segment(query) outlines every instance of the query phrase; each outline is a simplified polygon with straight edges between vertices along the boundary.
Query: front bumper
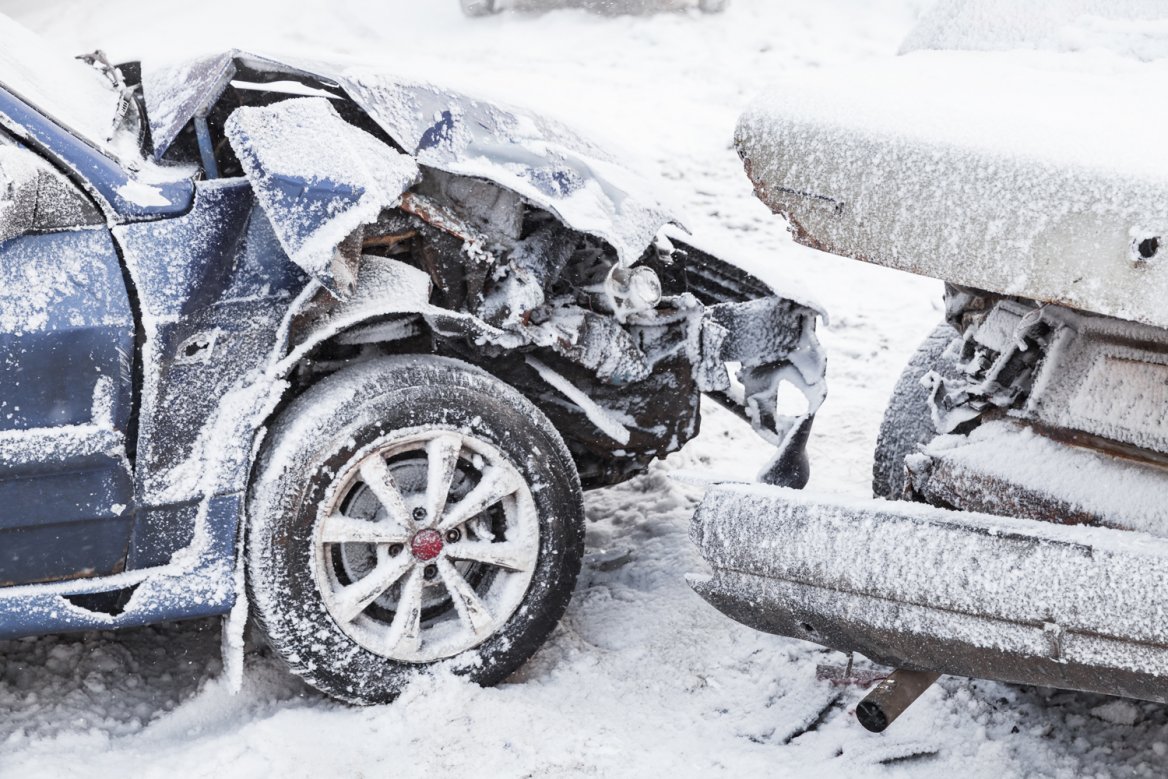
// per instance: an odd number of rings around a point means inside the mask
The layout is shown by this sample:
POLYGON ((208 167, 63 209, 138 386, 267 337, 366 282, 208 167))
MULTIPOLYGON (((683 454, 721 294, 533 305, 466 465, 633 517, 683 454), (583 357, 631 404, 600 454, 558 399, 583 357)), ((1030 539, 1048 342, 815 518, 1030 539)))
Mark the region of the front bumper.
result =
POLYGON ((1096 692, 1168 703, 1168 540, 1146 534, 1105 528, 1060 525, 942 509, 914 503, 819 498, 791 490, 759 485, 719 485, 710 490, 695 515, 691 536, 714 571, 711 577, 691 577, 691 587, 729 617, 762 631, 808 640, 841 651, 855 651, 888 666, 1096 692))

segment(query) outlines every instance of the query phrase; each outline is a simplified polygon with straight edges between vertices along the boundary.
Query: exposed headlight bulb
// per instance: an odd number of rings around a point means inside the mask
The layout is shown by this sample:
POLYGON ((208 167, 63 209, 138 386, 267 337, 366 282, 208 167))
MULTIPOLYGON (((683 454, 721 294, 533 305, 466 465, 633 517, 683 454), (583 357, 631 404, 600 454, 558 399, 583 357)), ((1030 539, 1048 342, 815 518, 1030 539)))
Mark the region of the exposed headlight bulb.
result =
POLYGON ((629 315, 654 309, 662 298, 662 284, 656 272, 646 266, 628 267, 614 265, 605 280, 604 289, 618 321, 623 322, 629 315))

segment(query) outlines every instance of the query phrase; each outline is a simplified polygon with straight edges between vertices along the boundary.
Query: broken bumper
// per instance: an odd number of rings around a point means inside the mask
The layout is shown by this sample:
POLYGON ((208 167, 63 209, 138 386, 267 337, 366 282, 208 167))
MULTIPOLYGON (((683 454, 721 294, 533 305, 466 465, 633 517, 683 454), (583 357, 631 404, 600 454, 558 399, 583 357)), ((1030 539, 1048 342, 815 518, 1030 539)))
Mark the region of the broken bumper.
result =
POLYGON ((710 490, 695 515, 691 535, 715 573, 708 577, 691 577, 691 587, 729 617, 762 631, 808 640, 841 651, 855 651, 888 666, 1111 694, 1168 702, 1168 594, 1168 539, 1108 528, 1060 525, 934 508, 925 504, 819 498, 791 490, 757 485, 719 485, 710 490))

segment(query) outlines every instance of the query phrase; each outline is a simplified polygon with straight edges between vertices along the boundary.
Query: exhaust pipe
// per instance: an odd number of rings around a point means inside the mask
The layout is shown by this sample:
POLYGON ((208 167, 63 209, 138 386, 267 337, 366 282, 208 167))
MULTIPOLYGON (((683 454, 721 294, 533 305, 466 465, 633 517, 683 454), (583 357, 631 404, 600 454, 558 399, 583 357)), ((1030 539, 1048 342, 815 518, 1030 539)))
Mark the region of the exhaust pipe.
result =
POLYGON ((895 671, 877 685, 856 707, 856 716, 862 726, 869 731, 877 733, 882 732, 893 722, 939 678, 939 672, 915 671, 900 669, 895 671))

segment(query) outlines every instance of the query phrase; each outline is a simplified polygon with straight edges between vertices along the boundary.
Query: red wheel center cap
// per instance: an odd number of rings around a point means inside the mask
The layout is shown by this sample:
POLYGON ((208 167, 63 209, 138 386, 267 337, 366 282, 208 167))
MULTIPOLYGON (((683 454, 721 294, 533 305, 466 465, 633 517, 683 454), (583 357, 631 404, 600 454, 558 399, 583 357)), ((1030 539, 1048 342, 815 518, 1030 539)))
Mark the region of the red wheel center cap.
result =
POLYGON ((431 560, 438 556, 444 546, 441 534, 433 529, 424 529, 415 534, 410 544, 411 552, 416 559, 423 562, 431 560))

